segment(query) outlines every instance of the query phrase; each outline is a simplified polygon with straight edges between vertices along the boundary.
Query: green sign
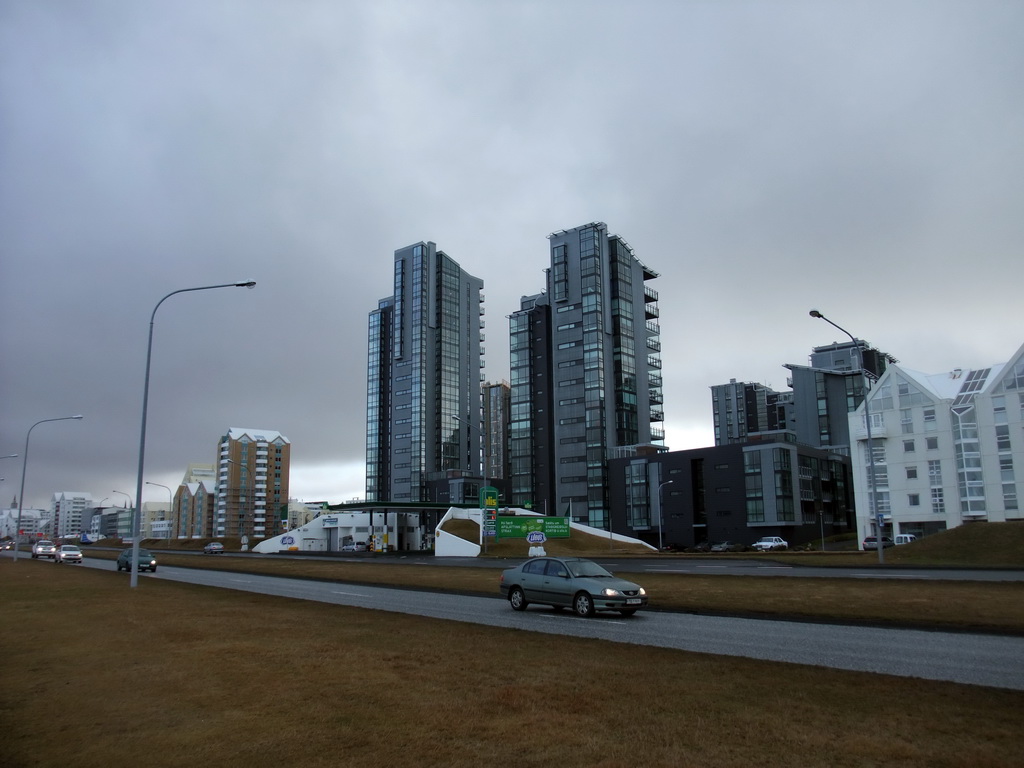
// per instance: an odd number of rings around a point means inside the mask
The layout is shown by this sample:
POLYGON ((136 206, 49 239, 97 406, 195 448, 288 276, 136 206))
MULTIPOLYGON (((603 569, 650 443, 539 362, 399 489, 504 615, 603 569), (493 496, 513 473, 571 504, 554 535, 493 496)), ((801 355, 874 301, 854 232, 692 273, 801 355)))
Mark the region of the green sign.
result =
POLYGON ((525 539, 531 531, 542 531, 549 538, 569 538, 570 534, 569 517, 538 517, 516 516, 499 516, 497 520, 497 534, 499 538, 520 538, 525 539))
POLYGON ((499 493, 497 489, 491 486, 487 486, 480 489, 480 505, 481 509, 497 509, 499 502, 499 493))

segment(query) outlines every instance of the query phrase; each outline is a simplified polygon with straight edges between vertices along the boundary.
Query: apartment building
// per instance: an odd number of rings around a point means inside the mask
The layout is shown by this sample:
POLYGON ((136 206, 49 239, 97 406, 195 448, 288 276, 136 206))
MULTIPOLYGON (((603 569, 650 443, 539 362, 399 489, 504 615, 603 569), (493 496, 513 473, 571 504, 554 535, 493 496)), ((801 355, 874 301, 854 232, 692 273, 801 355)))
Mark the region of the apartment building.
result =
POLYGON ((482 452, 484 429, 481 399, 484 359, 483 281, 469 274, 432 242, 419 242, 394 252, 393 295, 383 299, 369 315, 366 456, 366 501, 429 502, 439 480, 454 474, 466 474, 483 479, 482 452))
POLYGON ((600 221, 550 234, 545 292, 521 299, 521 308, 510 317, 511 393, 510 442, 510 503, 553 514, 570 514, 574 520, 606 530, 610 526, 607 460, 620 448, 647 445, 664 448, 658 293, 649 284, 659 275, 639 260, 629 244, 600 221))
POLYGON ((912 534, 920 536, 970 522, 1023 520, 1019 492, 1024 473, 1024 345, 1007 362, 978 369, 957 368, 937 374, 920 373, 895 364, 889 366, 855 413, 849 416, 849 429, 858 446, 852 455, 857 501, 857 524, 861 535, 876 534, 881 515, 883 535, 912 534), (870 417, 871 442, 869 446, 867 413, 870 417))
POLYGON ((79 537, 84 530, 83 525, 83 512, 92 505, 92 499, 90 494, 82 492, 64 492, 55 492, 51 498, 49 510, 53 524, 54 535, 59 538, 70 537, 79 537))
POLYGON ((275 430, 232 428, 219 440, 218 449, 216 499, 212 535, 218 537, 246 537, 258 539, 276 535, 286 530, 290 456, 290 440, 275 430))

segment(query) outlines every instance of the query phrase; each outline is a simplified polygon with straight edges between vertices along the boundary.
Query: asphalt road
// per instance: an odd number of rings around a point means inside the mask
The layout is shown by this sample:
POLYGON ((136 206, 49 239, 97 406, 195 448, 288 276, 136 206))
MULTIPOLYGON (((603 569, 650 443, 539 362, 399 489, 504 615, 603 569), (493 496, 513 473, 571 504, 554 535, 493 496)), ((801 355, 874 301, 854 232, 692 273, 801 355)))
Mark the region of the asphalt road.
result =
MULTIPOLYGON (((140 588, 145 589, 145 579, 155 578, 327 603, 411 614, 512 629, 591 638, 695 652, 744 657, 781 662, 1024 690, 1024 638, 975 634, 875 628, 801 622, 699 616, 666 612, 641 612, 631 619, 608 615, 587 619, 541 607, 532 607, 524 612, 514 612, 503 599, 367 586, 161 566, 156 574, 140 574, 140 588)), ((86 566, 114 571, 114 562, 87 558, 86 566)))

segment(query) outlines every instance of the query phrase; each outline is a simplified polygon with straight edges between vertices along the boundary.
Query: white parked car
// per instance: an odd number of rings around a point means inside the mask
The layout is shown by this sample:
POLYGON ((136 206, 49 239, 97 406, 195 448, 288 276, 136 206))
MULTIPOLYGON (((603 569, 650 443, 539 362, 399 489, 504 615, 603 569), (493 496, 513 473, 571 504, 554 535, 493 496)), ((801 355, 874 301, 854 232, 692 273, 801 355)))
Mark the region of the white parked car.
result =
POLYGON ((752 545, 755 550, 762 551, 784 550, 788 548, 788 542, 777 536, 771 536, 769 537, 763 537, 752 545))

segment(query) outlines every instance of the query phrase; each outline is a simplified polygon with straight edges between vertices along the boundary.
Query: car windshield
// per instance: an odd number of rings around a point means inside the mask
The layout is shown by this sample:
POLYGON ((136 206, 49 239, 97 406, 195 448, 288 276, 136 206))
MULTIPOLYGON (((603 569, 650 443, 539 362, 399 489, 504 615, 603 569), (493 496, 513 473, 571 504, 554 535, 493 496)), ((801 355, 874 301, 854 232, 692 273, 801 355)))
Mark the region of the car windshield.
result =
POLYGON ((143 549, 140 549, 138 554, 140 558, 150 558, 152 557, 151 553, 147 550, 143 549))
POLYGON ((78 547, 73 545, 64 545, 61 549, 65 552, 72 552, 72 553, 80 551, 78 547))
POLYGON ((573 576, 577 578, 584 577, 612 577, 612 574, 596 563, 584 560, 584 561, 571 562, 567 564, 573 576))

